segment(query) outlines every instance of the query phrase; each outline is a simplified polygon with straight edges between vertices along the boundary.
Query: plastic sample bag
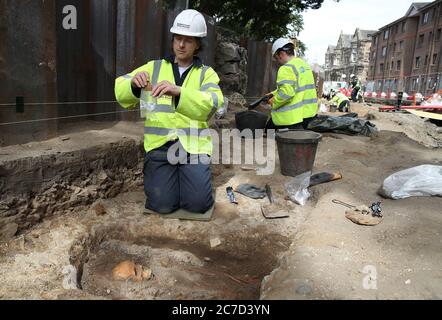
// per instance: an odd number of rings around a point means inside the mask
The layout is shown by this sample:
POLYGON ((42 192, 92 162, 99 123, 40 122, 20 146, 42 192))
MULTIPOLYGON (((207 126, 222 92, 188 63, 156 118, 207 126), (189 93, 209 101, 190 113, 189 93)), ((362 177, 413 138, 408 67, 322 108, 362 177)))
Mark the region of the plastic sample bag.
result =
POLYGON ((394 199, 401 199, 416 196, 442 196, 442 166, 430 165, 423 165, 397 172, 386 178, 379 192, 383 197, 394 199))
POLYGON ((156 98, 152 96, 152 89, 150 85, 150 83, 146 88, 141 91, 140 102, 140 117, 143 118, 151 118, 154 113, 155 113, 155 109, 157 105, 157 100, 156 98))
POLYGON ((286 190, 288 194, 290 199, 297 204, 304 206, 311 195, 308 189, 310 183, 311 171, 309 171, 304 173, 293 178, 290 182, 286 184, 286 190))
POLYGON ((228 111, 229 101, 227 97, 224 97, 224 102, 221 108, 217 111, 215 115, 216 119, 220 119, 225 118, 226 115, 228 111))

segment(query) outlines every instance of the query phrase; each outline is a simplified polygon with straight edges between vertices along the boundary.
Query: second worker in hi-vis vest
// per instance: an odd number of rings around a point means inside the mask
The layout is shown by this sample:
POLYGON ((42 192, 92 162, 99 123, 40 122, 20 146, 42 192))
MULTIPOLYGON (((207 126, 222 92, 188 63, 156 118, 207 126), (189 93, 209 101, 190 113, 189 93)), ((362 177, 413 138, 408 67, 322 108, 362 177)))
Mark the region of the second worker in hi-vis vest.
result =
POLYGON ((144 188, 147 199, 145 207, 158 213, 167 214, 182 209, 195 213, 204 213, 214 206, 211 181, 210 158, 212 154, 212 140, 207 122, 223 104, 224 100, 219 84, 219 77, 213 69, 204 65, 196 55, 201 48, 201 39, 207 36, 207 26, 203 15, 194 10, 184 10, 177 17, 170 31, 173 35, 173 55, 161 60, 152 61, 128 74, 116 79, 115 88, 116 98, 123 108, 135 108, 140 101, 141 91, 152 87, 151 95, 156 101, 153 112, 146 115, 144 134, 145 161, 144 166, 144 188), (176 163, 170 161, 170 156, 181 159, 176 163))
POLYGON ((294 45, 290 39, 280 38, 274 42, 272 49, 272 53, 274 57, 281 66, 278 71, 276 84, 277 89, 270 94, 274 96, 269 100, 272 107, 271 118, 267 125, 266 129, 307 129, 308 125, 312 119, 316 117, 318 110, 318 100, 314 77, 310 66, 300 58, 296 57, 294 49, 294 45))

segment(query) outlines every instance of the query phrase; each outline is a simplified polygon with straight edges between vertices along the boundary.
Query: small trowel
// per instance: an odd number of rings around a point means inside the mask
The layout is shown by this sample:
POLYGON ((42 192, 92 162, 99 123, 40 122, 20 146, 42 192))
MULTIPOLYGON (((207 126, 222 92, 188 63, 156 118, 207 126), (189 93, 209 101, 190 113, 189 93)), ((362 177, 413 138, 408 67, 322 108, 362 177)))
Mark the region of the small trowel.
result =
POLYGON ((248 110, 252 110, 256 108, 258 106, 263 102, 267 102, 273 97, 272 93, 271 95, 268 95, 264 96, 248 105, 248 110))
POLYGON ((265 187, 267 196, 269 199, 270 205, 267 205, 261 206, 261 212, 265 219, 276 219, 289 218, 288 211, 288 210, 282 208, 274 203, 272 192, 270 187, 267 183, 265 187))

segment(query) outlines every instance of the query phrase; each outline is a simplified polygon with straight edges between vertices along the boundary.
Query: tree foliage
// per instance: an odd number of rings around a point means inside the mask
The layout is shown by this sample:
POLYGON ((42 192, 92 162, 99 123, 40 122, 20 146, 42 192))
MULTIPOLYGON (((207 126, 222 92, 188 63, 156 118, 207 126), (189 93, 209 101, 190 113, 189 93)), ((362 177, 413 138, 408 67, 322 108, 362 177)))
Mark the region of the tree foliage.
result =
MULTIPOLYGON (((189 0, 189 8, 197 10, 215 18, 219 26, 229 29, 242 36, 256 40, 263 40, 272 41, 278 38, 283 37, 297 38, 299 34, 303 29, 303 23, 302 11, 309 9, 319 9, 325 0, 222 0, 189 0)), ((298 54, 302 56, 307 48, 303 42, 298 41, 298 54)), ((165 5, 170 8, 175 6, 178 0, 163 0, 165 5)), ((333 1, 338 2, 341 0, 334 0, 333 1)))
MULTIPOLYGON (((189 7, 214 17, 220 26, 231 29, 240 35, 257 40, 273 40, 280 37, 289 36, 296 37, 303 28, 303 21, 301 12, 309 8, 316 9, 320 8, 324 0, 239 0, 227 0, 223 1, 215 0, 189 0, 189 7)), ((177 0, 165 0, 169 6, 173 6, 177 0)))

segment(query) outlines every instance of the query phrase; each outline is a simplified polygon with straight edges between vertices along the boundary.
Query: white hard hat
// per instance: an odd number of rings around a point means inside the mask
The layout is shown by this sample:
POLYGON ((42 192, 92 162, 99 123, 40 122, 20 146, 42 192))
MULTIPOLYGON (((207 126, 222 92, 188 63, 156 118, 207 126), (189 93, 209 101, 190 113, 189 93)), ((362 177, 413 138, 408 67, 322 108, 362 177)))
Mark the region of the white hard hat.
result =
POLYGON ((350 78, 354 78, 355 76, 356 75, 352 74, 351 73, 350 78))
POLYGON ((188 9, 181 12, 176 18, 174 22, 173 26, 170 30, 171 33, 175 34, 202 38, 207 36, 207 27, 205 19, 203 15, 197 11, 192 9, 188 9))
POLYGON ((289 44, 293 44, 293 43, 290 39, 286 38, 279 38, 273 43, 272 50, 272 55, 276 55, 275 54, 278 50, 283 48, 285 45, 289 44))

